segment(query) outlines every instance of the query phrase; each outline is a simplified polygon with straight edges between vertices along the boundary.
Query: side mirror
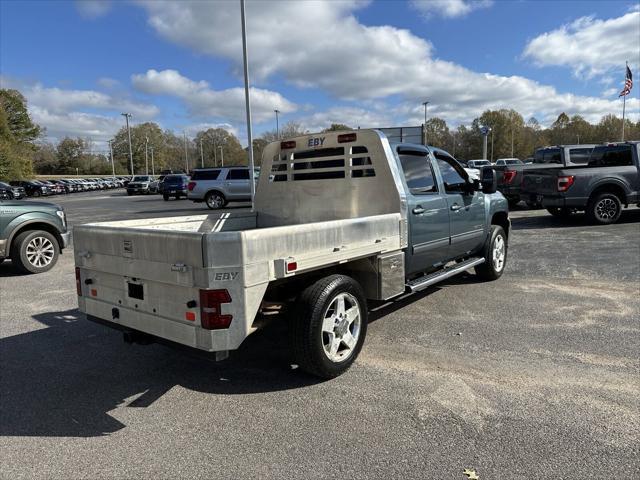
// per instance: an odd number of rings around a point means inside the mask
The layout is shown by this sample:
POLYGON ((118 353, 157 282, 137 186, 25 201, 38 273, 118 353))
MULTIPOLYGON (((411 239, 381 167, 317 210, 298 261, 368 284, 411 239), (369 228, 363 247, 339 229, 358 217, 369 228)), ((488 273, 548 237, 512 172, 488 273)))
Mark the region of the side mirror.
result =
POLYGON ((481 171, 481 176, 482 192, 486 194, 491 194, 497 192, 497 175, 495 171, 492 167, 484 167, 481 171))

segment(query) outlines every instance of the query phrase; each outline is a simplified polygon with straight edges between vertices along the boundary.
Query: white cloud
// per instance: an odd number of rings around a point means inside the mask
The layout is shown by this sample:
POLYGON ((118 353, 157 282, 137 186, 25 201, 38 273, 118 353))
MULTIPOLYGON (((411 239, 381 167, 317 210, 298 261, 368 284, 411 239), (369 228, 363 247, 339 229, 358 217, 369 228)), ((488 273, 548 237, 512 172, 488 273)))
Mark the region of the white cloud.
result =
POLYGON ((46 127, 47 131, 47 137, 51 140, 59 140, 66 136, 88 138, 105 141, 113 136, 122 126, 121 118, 80 112, 71 112, 55 113, 35 105, 30 105, 29 111, 35 123, 46 127))
POLYGON ((237 137, 239 133, 237 128, 232 125, 228 123, 208 123, 199 123, 190 125, 184 128, 184 129, 189 137, 195 137, 198 132, 205 131, 209 129, 223 129, 237 137))
POLYGON ((107 0, 76 0, 75 5, 77 10, 83 17, 92 19, 97 18, 106 14, 111 8, 111 1, 107 0))
POLYGON ((106 89, 113 89, 120 86, 120 82, 117 80, 112 78, 106 77, 102 77, 97 80, 97 84, 102 87, 106 89))
POLYGON ((371 110, 358 107, 341 106, 331 108, 325 111, 316 113, 296 119, 305 129, 311 132, 318 132, 328 127, 332 124, 344 124, 355 129, 359 128, 374 128, 388 126, 392 126, 394 120, 389 112, 371 110))
POLYGON ((477 9, 490 7, 493 3, 493 0, 412 0, 411 5, 427 17, 438 15, 447 18, 452 18, 464 16, 477 9))
POLYGON ((623 77, 625 60, 637 67, 640 63, 640 10, 635 9, 619 17, 605 20, 588 17, 582 17, 553 31, 542 34, 530 41, 525 48, 524 56, 531 59, 539 66, 566 66, 572 68, 575 74, 591 76, 604 73, 614 68, 619 69, 623 77))
MULTIPOLYGON (((433 113, 451 121, 469 121, 486 109, 514 108, 527 117, 534 115, 540 119, 557 116, 559 112, 578 113, 595 120, 607 113, 618 112, 616 101, 557 92, 556 88, 519 76, 505 76, 476 72, 451 62, 434 58, 432 43, 408 31, 389 26, 365 26, 353 14, 363 4, 359 2, 281 2, 264 0, 259 2, 249 2, 247 8, 249 54, 252 77, 259 83, 275 75, 300 88, 317 88, 339 99, 363 102, 397 96, 416 109, 426 98, 433 104, 433 113)), ((237 2, 166 2, 144 1, 140 4, 148 11, 150 25, 164 38, 200 53, 230 59, 237 73, 241 73, 241 44, 239 10, 237 2)), ((190 92, 206 90, 199 82, 185 83, 179 87, 190 92)), ((419 116, 410 114, 408 118, 419 121, 419 116)), ((630 111, 632 116, 638 113, 635 105, 630 111)), ((265 119, 272 115, 266 107, 265 119)))
MULTIPOLYGON (((241 122, 245 120, 245 103, 244 88, 238 87, 217 91, 210 88, 209 84, 204 81, 194 81, 182 75, 176 70, 169 70, 157 71, 152 69, 143 74, 136 74, 131 77, 134 88, 147 94, 176 96, 184 101, 193 116, 204 118, 221 118, 241 122)), ((297 106, 278 93, 273 91, 251 87, 251 95, 252 117, 257 124, 272 118, 274 108, 278 108, 283 113, 289 113, 296 110, 297 106)))

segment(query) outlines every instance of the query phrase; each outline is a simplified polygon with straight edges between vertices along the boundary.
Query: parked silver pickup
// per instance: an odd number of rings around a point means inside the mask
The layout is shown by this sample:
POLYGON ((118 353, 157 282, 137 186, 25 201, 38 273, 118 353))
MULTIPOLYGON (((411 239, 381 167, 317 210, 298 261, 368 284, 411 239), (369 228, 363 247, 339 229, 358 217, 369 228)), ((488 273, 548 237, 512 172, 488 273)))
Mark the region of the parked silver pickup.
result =
POLYGON ((80 309, 90 319, 125 331, 125 339, 146 341, 160 339, 211 352, 222 358, 259 327, 261 314, 281 312, 289 322, 295 363, 307 372, 329 379, 342 373, 353 363, 362 347, 367 329, 367 300, 388 300, 408 292, 415 292, 474 267, 479 278, 492 280, 501 276, 505 267, 510 224, 506 199, 496 191, 496 175, 490 168, 482 171, 482 180, 470 180, 465 169, 443 150, 411 144, 392 144, 376 129, 302 136, 269 144, 264 151, 253 211, 228 212, 206 215, 90 224, 74 227, 77 290, 80 309))

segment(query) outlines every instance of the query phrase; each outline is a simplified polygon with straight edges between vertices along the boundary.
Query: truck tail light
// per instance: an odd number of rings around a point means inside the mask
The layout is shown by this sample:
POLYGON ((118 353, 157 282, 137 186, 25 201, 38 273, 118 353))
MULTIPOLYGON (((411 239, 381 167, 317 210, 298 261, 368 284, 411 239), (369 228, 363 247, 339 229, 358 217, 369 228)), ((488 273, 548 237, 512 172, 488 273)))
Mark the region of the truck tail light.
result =
POLYGON ((338 135, 337 139, 338 143, 345 143, 352 142, 356 141, 357 137, 357 133, 347 133, 349 134, 344 134, 338 135))
POLYGON ((562 192, 566 191, 573 185, 575 177, 572 175, 568 175, 570 176, 559 176, 557 180, 557 191, 562 192))
POLYGON ((76 284, 77 294, 78 296, 82 296, 82 290, 81 281, 80 268, 76 266, 75 271, 76 284))
POLYGON ((194 187, 195 189, 196 183, 197 182, 189 182, 187 187, 189 191, 193 191, 194 187))
POLYGON ((296 148, 296 141, 284 141, 280 143, 280 146, 281 150, 292 149, 296 148))
POLYGON ((517 172, 513 170, 505 170, 503 173, 503 183, 506 184, 511 184, 512 182, 515 178, 517 174, 517 172))
POLYGON ((222 304, 231 303, 232 299, 227 289, 218 289, 216 290, 200 290, 200 298, 201 324, 202 328, 210 330, 223 329, 229 328, 232 320, 232 315, 220 313, 222 304))

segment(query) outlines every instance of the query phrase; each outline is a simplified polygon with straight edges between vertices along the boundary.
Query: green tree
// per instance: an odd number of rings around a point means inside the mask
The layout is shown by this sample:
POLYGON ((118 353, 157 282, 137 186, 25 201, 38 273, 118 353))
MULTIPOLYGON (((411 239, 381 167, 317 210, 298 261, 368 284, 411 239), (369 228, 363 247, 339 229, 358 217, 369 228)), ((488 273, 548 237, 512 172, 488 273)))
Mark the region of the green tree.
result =
POLYGON ((448 150, 452 143, 452 138, 448 126, 444 120, 436 117, 432 117, 426 122, 427 140, 429 145, 447 150, 448 150))
POLYGON ((198 132, 195 137, 194 142, 198 149, 198 165, 200 165, 200 140, 202 140, 203 152, 206 166, 222 165, 223 160, 225 166, 230 165, 248 165, 248 154, 242 147, 236 136, 224 129, 220 128, 211 128, 204 131, 198 132))
POLYGON ((323 133, 326 132, 340 131, 349 130, 353 130, 353 128, 348 126, 344 124, 336 123, 332 123, 329 127, 322 130, 323 133))
POLYGON ((37 125, 33 123, 28 113, 26 99, 16 90, 0 89, 0 179, 18 179, 30 177, 33 173, 31 159, 31 155, 35 149, 33 143, 42 133, 42 129, 37 125))
POLYGON ((262 133, 261 138, 269 142, 305 135, 308 131, 304 129, 300 123, 293 121, 289 121, 281 127, 279 133, 279 138, 276 130, 267 131, 262 133))

